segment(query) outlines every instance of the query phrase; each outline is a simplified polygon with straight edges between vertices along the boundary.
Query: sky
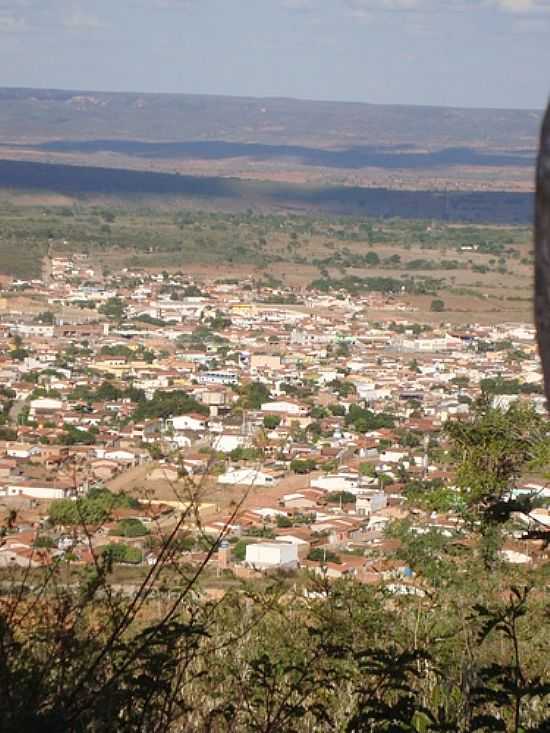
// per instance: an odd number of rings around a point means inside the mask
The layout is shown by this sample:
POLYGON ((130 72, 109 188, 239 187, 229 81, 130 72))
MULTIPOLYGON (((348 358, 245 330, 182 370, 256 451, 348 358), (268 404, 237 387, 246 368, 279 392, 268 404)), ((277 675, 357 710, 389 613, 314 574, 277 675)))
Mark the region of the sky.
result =
POLYGON ((541 109, 550 93, 550 0, 0 0, 0 85, 9 86, 115 91, 170 92, 268 97, 272 96, 379 103, 541 109))

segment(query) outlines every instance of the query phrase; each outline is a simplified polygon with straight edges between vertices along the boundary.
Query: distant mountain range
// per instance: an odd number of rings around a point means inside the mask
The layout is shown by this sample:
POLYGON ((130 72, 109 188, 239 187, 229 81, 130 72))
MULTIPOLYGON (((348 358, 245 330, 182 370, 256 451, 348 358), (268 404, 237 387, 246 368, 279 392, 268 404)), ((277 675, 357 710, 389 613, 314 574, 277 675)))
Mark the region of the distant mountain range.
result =
POLYGON ((537 110, 502 110, 378 105, 359 103, 325 102, 278 98, 249 98, 177 94, 119 93, 28 89, 24 88, 0 88, 0 142, 33 144, 57 140, 71 141, 112 140, 179 143, 183 142, 216 141, 270 145, 294 145, 321 148, 349 149, 354 146, 393 146, 393 152, 431 151, 443 148, 472 148, 489 151, 512 151, 531 154, 535 148, 542 113, 537 110))
POLYGON ((310 101, 275 98, 245 98, 195 95, 118 93, 0 88, 0 188, 39 191, 58 191, 69 195, 166 196, 183 200, 206 201, 223 208, 259 206, 272 210, 311 211, 348 215, 394 216, 476 222, 525 223, 531 220, 534 164, 542 112, 536 111, 441 108, 310 101))

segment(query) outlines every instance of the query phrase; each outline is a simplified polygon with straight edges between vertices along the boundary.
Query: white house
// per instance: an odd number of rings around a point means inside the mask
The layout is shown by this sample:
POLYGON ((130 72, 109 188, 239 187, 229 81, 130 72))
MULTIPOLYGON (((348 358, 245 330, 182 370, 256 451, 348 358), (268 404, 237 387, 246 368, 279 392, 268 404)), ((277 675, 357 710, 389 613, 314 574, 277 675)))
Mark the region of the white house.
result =
POLYGON ((40 452, 40 448, 29 444, 19 443, 8 443, 6 446, 6 455, 11 458, 20 458, 24 459, 29 458, 33 455, 38 455, 40 452))
POLYGON ((182 431, 196 431, 198 432, 207 430, 208 421, 206 417, 197 413, 192 413, 192 414, 174 417, 171 421, 175 432, 182 431))
POLYGON ((54 326, 45 324, 16 324, 12 326, 11 330, 15 333, 25 337, 32 337, 53 338, 54 334, 54 326))
POLYGON ((384 492, 371 490, 369 491, 365 491, 358 495, 356 499, 356 510, 359 515, 363 516, 367 516, 387 506, 387 498, 384 492))
POLYGON ((249 441, 246 437, 239 434, 234 434, 226 433, 218 436, 214 441, 212 447, 217 451, 225 453, 229 453, 237 448, 246 446, 249 441))
POLYGON ((182 434, 175 434, 170 441, 174 447, 181 449, 190 447, 192 444, 192 440, 188 437, 182 434))
POLYGON ((199 374, 197 380, 199 384, 208 385, 235 385, 239 383, 239 375, 235 372, 226 371, 226 372, 219 371, 215 372, 210 371, 199 374))
POLYGON ((263 403, 261 406, 261 411, 266 412, 285 413, 290 415, 303 416, 307 414, 307 411, 304 407, 297 403, 289 401, 279 400, 281 401, 275 401, 263 403))
POLYGON ((532 562, 531 557, 527 553, 523 553, 516 550, 510 549, 504 549, 499 553, 502 559, 511 564, 528 564, 532 562))
POLYGON ((136 463, 136 456, 133 452, 120 449, 108 451, 106 449, 97 447, 95 450, 95 454, 98 459, 104 459, 110 461, 125 463, 136 463))
POLYGON ((34 485, 29 483, 27 484, 16 484, 8 485, 0 489, 0 496, 9 497, 26 496, 38 499, 53 500, 66 498, 68 492, 64 489, 53 486, 43 485, 34 485))
POLYGON ((253 468, 234 468, 227 471, 218 477, 218 483, 228 485, 246 485, 265 486, 274 485, 276 481, 275 475, 253 468))
POLYGON ((60 400, 52 398, 40 398, 31 401, 29 415, 33 417, 39 414, 54 413, 63 409, 63 402, 60 400))
POLYGON ((348 491, 359 488, 360 478, 357 473, 349 473, 341 472, 341 473, 322 476, 317 478, 311 479, 310 484, 311 488, 315 488, 330 492, 335 492, 348 491))
POLYGON ((286 516, 286 512, 281 510, 277 508, 266 506, 268 507, 259 507, 254 509, 250 509, 251 513, 255 514, 265 519, 268 519, 272 517, 282 516, 286 516))
POLYGON ((298 546, 292 543, 266 542, 260 542, 247 545, 246 550, 245 562, 249 565, 262 570, 266 570, 274 568, 293 569, 297 567, 298 563, 298 546))
POLYGON ((380 454, 379 458, 380 462, 385 463, 398 463, 408 458, 408 452, 405 452, 393 450, 387 450, 380 454))

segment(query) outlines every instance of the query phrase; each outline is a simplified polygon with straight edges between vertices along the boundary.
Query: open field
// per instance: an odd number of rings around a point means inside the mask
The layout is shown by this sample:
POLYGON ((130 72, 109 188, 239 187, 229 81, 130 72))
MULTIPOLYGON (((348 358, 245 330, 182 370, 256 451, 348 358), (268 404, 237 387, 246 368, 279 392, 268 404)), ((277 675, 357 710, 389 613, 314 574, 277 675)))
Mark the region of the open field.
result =
POLYGON ((410 303, 422 313, 431 293, 445 291, 445 304, 457 320, 473 309, 482 318, 524 318, 530 308, 526 294, 531 288, 529 230, 533 206, 533 169, 541 115, 539 111, 453 109, 183 95, 128 94, 0 88, 0 272, 24 278, 38 275, 47 252, 84 252, 99 256, 107 272, 125 268, 181 269, 200 278, 223 271, 225 278, 271 278, 299 289, 328 276, 331 291, 350 278, 344 289, 365 287, 364 279, 394 278, 389 290, 404 281, 410 303), (475 230, 452 228, 452 224, 476 224, 475 230))
MULTIPOLYGON (((83 253, 100 259, 105 274, 122 270, 182 271, 197 280, 219 277, 241 281, 248 279, 274 287, 292 287, 295 300, 303 303, 309 288, 353 294, 375 291, 399 294, 399 301, 408 303, 416 320, 436 323, 447 320, 457 323, 531 320, 532 271, 531 232, 529 227, 456 225, 432 221, 291 215, 286 214, 226 213, 179 208, 172 204, 153 207, 104 199, 95 202, 48 195, 40 205, 38 197, 8 195, 0 199, 0 271, 20 277, 39 276, 44 255, 83 253), (429 311, 434 296, 444 300, 444 312, 429 311)), ((372 312, 372 319, 386 319, 392 308, 391 301, 383 312, 372 312)))

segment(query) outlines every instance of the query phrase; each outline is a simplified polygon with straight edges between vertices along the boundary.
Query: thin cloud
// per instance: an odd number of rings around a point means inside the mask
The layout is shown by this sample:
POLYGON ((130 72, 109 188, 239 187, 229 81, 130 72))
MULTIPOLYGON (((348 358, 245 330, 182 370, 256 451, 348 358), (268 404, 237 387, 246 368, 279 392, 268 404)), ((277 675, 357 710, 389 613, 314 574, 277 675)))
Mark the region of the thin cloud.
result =
POLYGON ((71 32, 82 31, 91 32, 106 27, 95 14, 85 11, 83 3, 73 0, 0 0, 0 33, 37 33, 52 30, 58 28, 71 32))
POLYGON ((488 9, 521 15, 537 14, 550 12, 550 0, 339 0, 350 10, 355 13, 366 12, 406 12, 437 13, 454 11, 459 12, 474 12, 480 10, 488 9))
POLYGON ((26 24, 24 19, 11 15, 7 14, 0 10, 0 33, 20 33, 26 31, 26 24))
POLYGON ((104 27, 104 24, 95 16, 85 13, 77 9, 75 9, 63 18, 63 27, 69 30, 84 31, 91 31, 98 30, 104 27))
POLYGON ((548 0, 493 0, 493 4, 498 8, 505 11, 519 14, 546 13, 550 12, 550 8, 548 0))

